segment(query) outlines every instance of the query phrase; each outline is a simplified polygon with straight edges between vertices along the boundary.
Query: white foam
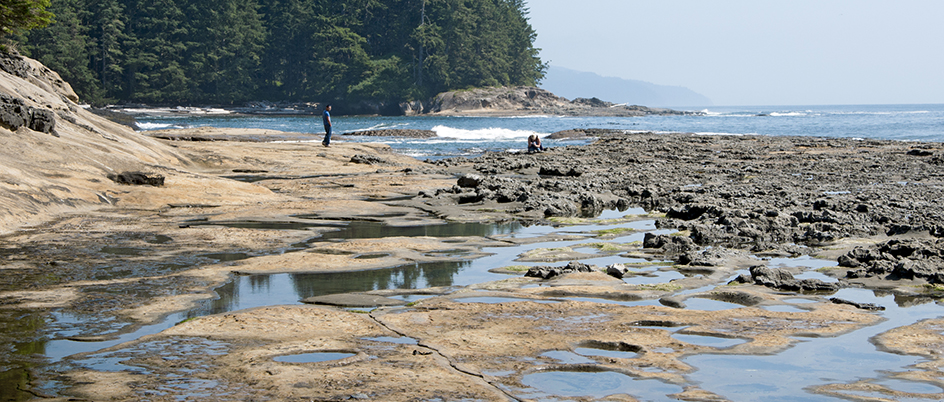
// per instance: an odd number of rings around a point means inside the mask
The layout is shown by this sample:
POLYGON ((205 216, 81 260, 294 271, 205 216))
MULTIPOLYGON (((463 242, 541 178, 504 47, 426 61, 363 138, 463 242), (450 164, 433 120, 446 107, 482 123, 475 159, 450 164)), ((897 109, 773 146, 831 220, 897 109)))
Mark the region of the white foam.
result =
POLYGON ((401 123, 393 124, 385 122, 383 123, 376 124, 370 127, 358 129, 351 130, 352 133, 357 132, 363 132, 375 130, 390 129, 395 129, 393 128, 408 126, 408 123, 401 123))
POLYGON ((497 118, 504 119, 541 119, 554 118, 565 117, 561 115, 521 115, 519 116, 503 116, 497 118))
POLYGON ((758 135, 755 133, 744 134, 738 133, 715 132, 714 132, 695 132, 694 135, 705 136, 737 136, 758 135))
POLYGON ((772 112, 767 115, 775 117, 798 117, 811 115, 812 111, 808 110, 806 111, 799 111, 777 112, 772 112))
POLYGON ((138 122, 136 124, 139 129, 144 131, 178 128, 180 128, 172 124, 162 123, 138 122))
POLYGON ((528 130, 516 130, 500 128, 489 128, 470 130, 456 128, 439 125, 432 128, 432 131, 436 132, 439 137, 463 140, 497 140, 520 139, 525 139, 531 135, 541 135, 541 133, 528 130))

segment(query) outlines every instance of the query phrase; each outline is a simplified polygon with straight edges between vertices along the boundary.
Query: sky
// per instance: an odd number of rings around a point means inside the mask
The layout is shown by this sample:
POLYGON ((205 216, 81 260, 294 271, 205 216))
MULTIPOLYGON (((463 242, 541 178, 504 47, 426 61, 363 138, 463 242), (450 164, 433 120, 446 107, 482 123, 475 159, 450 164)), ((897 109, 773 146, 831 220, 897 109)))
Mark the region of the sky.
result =
POLYGON ((534 46, 541 48, 540 57, 551 65, 613 77, 640 80, 662 85, 684 86, 711 99, 716 106, 944 103, 944 0, 761 0, 691 0, 526 0, 531 24, 538 35, 534 46))

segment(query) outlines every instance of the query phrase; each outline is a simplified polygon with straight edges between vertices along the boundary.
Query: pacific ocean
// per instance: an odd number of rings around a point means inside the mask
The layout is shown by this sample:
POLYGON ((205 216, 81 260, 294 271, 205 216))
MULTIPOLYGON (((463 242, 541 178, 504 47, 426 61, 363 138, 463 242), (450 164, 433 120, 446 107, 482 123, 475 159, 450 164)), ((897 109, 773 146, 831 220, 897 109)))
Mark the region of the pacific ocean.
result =
MULTIPOLYGON (((335 141, 380 142, 388 144, 397 152, 421 159, 438 159, 456 156, 474 156, 487 152, 524 150, 528 135, 537 134, 543 137, 558 131, 583 128, 615 129, 630 132, 687 132, 700 134, 795 136, 828 137, 944 142, 944 104, 919 105, 763 106, 737 107, 675 108, 699 113, 685 116, 605 117, 540 116, 496 117, 457 117, 423 116, 410 117, 344 116, 342 110, 335 110, 335 141), (419 129, 435 131, 439 137, 426 139, 356 136, 357 132, 377 129, 419 129)), ((320 116, 274 116, 238 115, 219 110, 207 113, 197 109, 187 113, 160 114, 138 109, 138 127, 143 130, 210 126, 222 128, 254 128, 306 133, 311 136, 310 141, 320 141, 322 133, 320 116)), ((582 145, 585 141, 564 141, 544 140, 544 146, 582 145)))

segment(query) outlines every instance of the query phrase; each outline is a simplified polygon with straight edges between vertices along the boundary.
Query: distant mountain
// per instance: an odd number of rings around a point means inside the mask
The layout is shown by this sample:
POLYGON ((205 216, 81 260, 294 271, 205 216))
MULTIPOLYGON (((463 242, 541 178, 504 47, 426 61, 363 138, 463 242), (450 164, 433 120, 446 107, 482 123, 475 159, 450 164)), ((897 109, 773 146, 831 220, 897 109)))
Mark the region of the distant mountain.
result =
POLYGON ((605 77, 589 72, 582 72, 555 66, 549 66, 545 77, 540 87, 555 94, 569 99, 594 97, 611 102, 637 105, 671 107, 686 106, 712 106, 710 99, 685 87, 659 85, 648 82, 611 77, 605 77))

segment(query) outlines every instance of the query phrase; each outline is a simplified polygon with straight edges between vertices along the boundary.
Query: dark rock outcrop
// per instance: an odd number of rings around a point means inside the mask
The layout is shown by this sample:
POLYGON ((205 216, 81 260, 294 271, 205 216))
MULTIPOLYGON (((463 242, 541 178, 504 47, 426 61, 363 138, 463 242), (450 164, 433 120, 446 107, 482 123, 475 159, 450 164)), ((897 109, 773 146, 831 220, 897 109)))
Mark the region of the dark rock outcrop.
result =
POLYGON ((391 165, 392 163, 380 157, 373 155, 358 154, 353 156, 350 160, 351 163, 363 164, 372 165, 391 165))
MULTIPOLYGON (((657 235, 648 232, 644 234, 643 247, 649 249, 659 249, 661 252, 671 256, 687 253, 697 248, 691 238, 680 236, 657 235)), ((690 262, 683 262, 684 265, 690 262)), ((706 264, 695 264, 698 265, 708 265, 706 264)), ((694 261, 694 258, 689 259, 694 261)))
POLYGON ((532 277, 544 279, 550 279, 564 274, 580 272, 593 272, 593 266, 575 261, 573 261, 562 267, 539 266, 531 267, 524 277, 532 277))
POLYGON ((839 283, 829 283, 816 279, 805 279, 799 280, 794 278, 792 274, 784 270, 776 268, 769 268, 762 265, 750 267, 750 276, 742 275, 731 282, 738 283, 752 283, 775 289, 798 292, 834 292, 840 289, 839 283))
POLYGON ((858 247, 837 259, 840 267, 854 268, 846 272, 848 278, 868 278, 877 277, 881 279, 922 279, 934 284, 944 284, 944 239, 893 239, 869 248, 858 247))
POLYGON ((140 185, 163 186, 165 178, 163 175, 155 174, 151 174, 140 172, 123 172, 118 174, 112 174, 108 175, 108 178, 116 183, 128 185, 140 185))
POLYGON ((866 310, 875 311, 881 311, 885 310, 885 307, 872 303, 863 303, 851 301, 839 298, 834 297, 829 299, 832 303, 837 304, 851 305, 857 308, 866 310))
POLYGON ((55 113, 51 110, 36 108, 29 106, 21 99, 4 94, 0 94, 0 124, 8 127, 12 132, 22 127, 26 127, 35 131, 51 134, 58 136, 54 131, 55 125, 55 113))

